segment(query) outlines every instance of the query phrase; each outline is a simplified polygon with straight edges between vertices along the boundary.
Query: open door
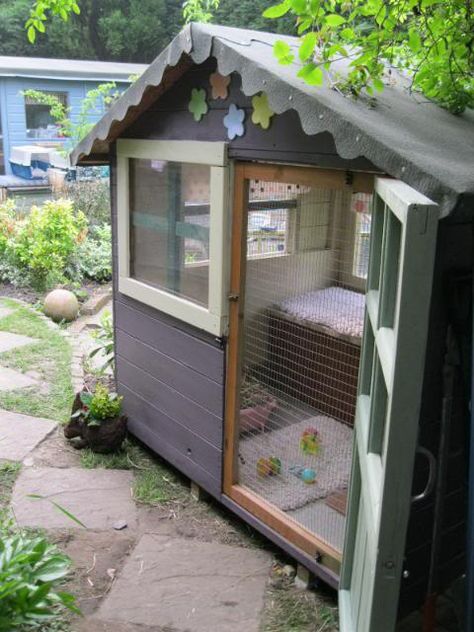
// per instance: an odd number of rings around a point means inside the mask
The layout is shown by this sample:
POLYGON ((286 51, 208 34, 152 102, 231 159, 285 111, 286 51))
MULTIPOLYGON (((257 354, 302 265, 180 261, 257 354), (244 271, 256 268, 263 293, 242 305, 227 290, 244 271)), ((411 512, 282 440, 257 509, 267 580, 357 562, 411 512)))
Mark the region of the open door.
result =
POLYGON ((383 178, 376 179, 364 334, 355 422, 354 453, 339 598, 340 604, 340 628, 342 632, 390 632, 395 628, 400 582, 402 573, 405 539, 410 507, 410 497, 418 428, 438 217, 437 207, 430 200, 400 181, 383 178))

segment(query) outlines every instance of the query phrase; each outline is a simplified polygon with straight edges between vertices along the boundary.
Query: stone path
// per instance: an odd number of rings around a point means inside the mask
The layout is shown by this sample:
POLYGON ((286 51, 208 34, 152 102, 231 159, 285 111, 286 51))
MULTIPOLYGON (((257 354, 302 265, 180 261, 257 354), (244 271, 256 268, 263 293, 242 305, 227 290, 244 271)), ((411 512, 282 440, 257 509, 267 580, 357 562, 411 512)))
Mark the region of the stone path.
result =
MULTIPOLYGON (((80 468, 80 455, 67 445, 55 422, 0 410, 0 460, 23 462, 12 493, 11 504, 16 519, 21 526, 43 529, 73 559, 75 570, 72 589, 86 618, 73 622, 72 632, 150 632, 154 631, 193 632, 258 632, 273 558, 269 552, 246 544, 243 537, 235 535, 236 543, 228 543, 230 530, 222 527, 225 522, 201 503, 194 500, 192 510, 180 507, 180 515, 168 507, 145 508, 136 504, 132 497, 133 473, 126 470, 80 468), (84 524, 85 529, 59 509, 64 509, 84 524)), ((34 378, 0 366, 0 388, 12 389, 36 383, 34 378)), ((0 332, 0 352, 36 342, 30 338, 0 332)), ((84 352, 90 348, 90 328, 85 327, 79 341, 84 352)), ((91 318, 91 326, 97 326, 98 316, 91 318)), ((0 318, 7 313, 0 306, 0 318)))

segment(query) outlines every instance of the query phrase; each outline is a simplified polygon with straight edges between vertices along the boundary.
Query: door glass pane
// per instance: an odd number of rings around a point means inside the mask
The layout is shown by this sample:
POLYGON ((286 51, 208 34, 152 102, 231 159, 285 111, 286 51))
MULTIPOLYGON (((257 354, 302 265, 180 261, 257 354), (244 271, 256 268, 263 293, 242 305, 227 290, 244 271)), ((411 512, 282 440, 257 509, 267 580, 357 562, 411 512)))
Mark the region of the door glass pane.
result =
POLYGON ((210 185, 210 166, 185 164, 155 160, 130 159, 130 269, 131 277, 192 301, 204 306, 208 306, 209 275, 210 185))
MULTIPOLYGON (((356 279, 357 287, 347 284, 347 262, 352 260, 358 227, 350 197, 335 191, 287 182, 249 181, 247 251, 240 396, 239 482, 285 513, 289 518, 341 552, 343 544, 347 489, 351 469, 353 433, 361 342, 364 326, 365 294, 360 289, 360 278, 356 279)), ((364 276, 364 254, 359 254, 359 278, 364 276)), ((370 231, 370 219, 364 224, 364 231, 370 231)))

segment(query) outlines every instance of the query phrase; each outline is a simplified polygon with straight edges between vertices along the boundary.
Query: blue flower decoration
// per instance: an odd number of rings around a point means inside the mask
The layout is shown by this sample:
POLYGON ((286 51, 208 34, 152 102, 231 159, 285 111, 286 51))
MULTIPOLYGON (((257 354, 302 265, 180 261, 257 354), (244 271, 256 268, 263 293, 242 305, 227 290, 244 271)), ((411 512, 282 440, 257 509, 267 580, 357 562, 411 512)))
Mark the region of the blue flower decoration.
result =
POLYGON ((229 108, 229 113, 223 118, 224 125, 227 129, 227 134, 229 139, 232 140, 237 136, 243 136, 245 132, 244 126, 245 112, 243 109, 239 109, 235 104, 231 104, 229 108))

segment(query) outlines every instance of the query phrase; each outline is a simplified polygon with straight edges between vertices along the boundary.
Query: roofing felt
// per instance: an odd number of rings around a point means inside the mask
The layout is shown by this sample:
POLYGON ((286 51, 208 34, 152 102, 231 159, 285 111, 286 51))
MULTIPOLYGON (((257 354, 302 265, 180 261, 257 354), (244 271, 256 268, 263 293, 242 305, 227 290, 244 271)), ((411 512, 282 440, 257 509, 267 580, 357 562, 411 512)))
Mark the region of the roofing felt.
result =
MULTIPOLYGON (((273 44, 278 40, 285 40, 296 52, 299 42, 297 38, 215 25, 191 24, 181 31, 138 80, 129 88, 71 153, 74 164, 89 155, 108 151, 108 142, 115 140, 114 125, 124 120, 131 107, 139 110, 145 91, 161 83, 165 70, 176 66, 185 54, 197 65, 212 57, 216 58, 219 72, 224 75, 235 72, 241 75, 243 94, 250 96, 263 91, 267 94, 270 106, 277 114, 293 108, 298 113, 303 130, 310 135, 328 131, 333 136, 338 153, 342 158, 351 159, 362 156, 390 175, 404 181, 439 204, 441 217, 450 213, 462 197, 474 207, 474 111, 456 116, 408 90, 406 79, 394 72, 389 85, 379 94, 375 105, 365 98, 355 99, 345 96, 332 86, 328 77, 323 87, 309 86, 297 77, 298 63, 282 67, 274 57, 273 44)), ((344 74, 348 62, 342 61, 334 69, 344 74)))
POLYGON ((75 80, 94 80, 98 81, 111 80, 129 82, 131 75, 142 74, 148 66, 144 64, 138 64, 82 60, 56 59, 28 57, 0 56, 0 77, 20 77, 75 80))

